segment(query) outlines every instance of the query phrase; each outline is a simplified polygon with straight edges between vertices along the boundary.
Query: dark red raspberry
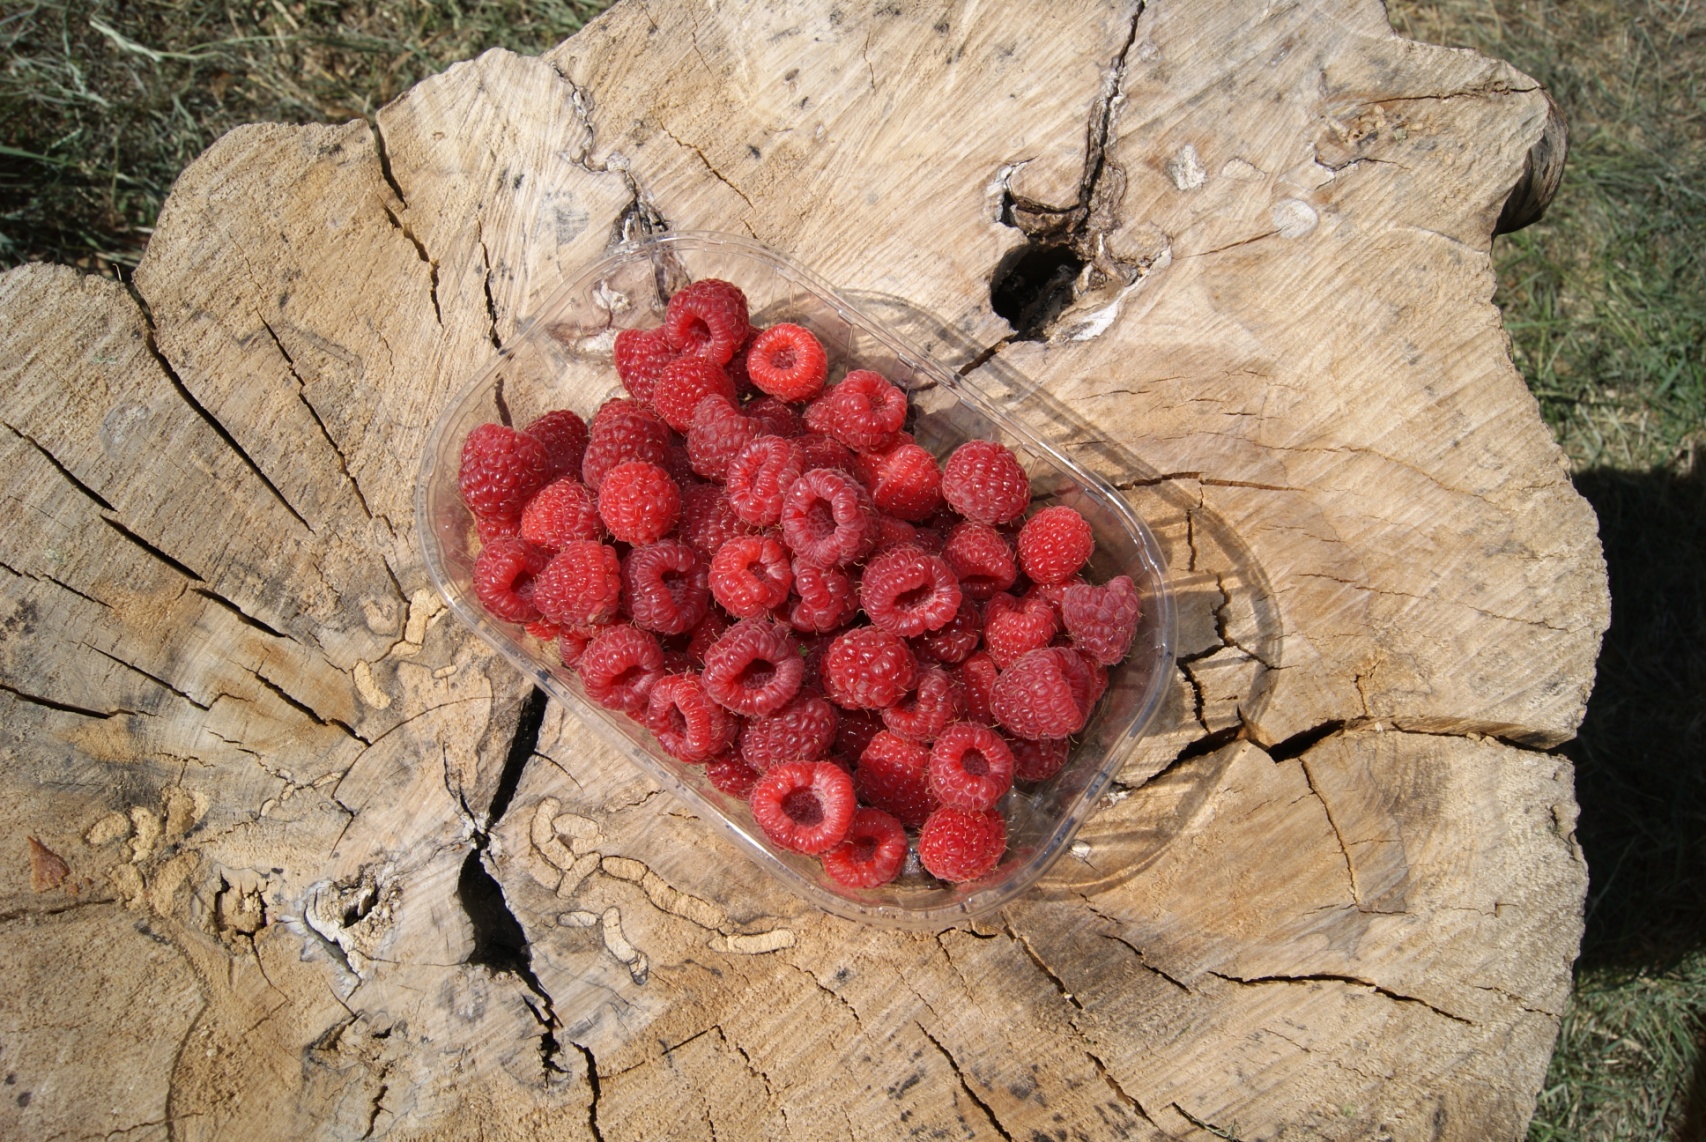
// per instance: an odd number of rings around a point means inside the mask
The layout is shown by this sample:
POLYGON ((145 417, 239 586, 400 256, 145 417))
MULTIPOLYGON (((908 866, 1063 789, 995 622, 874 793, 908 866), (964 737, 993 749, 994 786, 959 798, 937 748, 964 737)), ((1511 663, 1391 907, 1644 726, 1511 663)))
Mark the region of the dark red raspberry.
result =
POLYGON ((973 598, 985 601, 1012 586, 1017 578, 1017 566, 1013 550, 999 532, 985 524, 964 522, 954 526, 947 536, 942 555, 959 580, 963 592, 973 598))
POLYGON ((550 562, 550 553, 519 538, 494 540, 483 547, 476 559, 473 575, 476 596, 484 607, 497 618, 514 623, 532 623, 541 616, 536 597, 537 578, 550 562))
POLYGON ((985 610, 984 646, 999 668, 1006 669, 1026 653, 1048 645, 1058 632, 1053 610, 1040 598, 1017 599, 1004 593, 992 597, 985 610))
POLYGON ((836 708, 824 698, 805 695, 797 697, 772 715, 750 719, 742 729, 739 747, 740 755, 747 764, 762 772, 776 765, 799 761, 814 761, 827 758, 832 751, 839 722, 836 708))
POLYGON ((1082 729, 1088 716, 1091 682, 1089 671, 1076 652, 1068 648, 1050 647, 1031 651, 999 675, 990 695, 990 708, 999 724, 1018 737, 1031 739, 1067 737, 1082 729))
POLYGON ((738 726, 737 719, 709 697, 699 676, 691 673, 667 674, 653 685, 643 721, 669 755, 689 764, 703 764, 723 753, 732 745, 738 726))
POLYGON ((526 426, 524 432, 544 444, 552 466, 554 479, 566 476, 579 477, 585 450, 589 439, 588 427, 579 415, 567 408, 547 412, 526 426))
POLYGON ((1063 767, 1069 752, 1068 739, 1060 738, 1034 740, 1014 739, 1008 743, 1014 756, 1014 776, 1016 780, 1034 782, 1046 780, 1052 777, 1063 767))
POLYGON ((682 488, 678 535, 689 544, 708 562, 728 540, 751 533, 749 527, 741 522, 720 486, 713 484, 696 484, 682 488))
POLYGON ((685 432, 690 428, 697 405, 708 396, 718 396, 733 404, 738 400, 734 386, 722 366, 702 357, 684 356, 668 365, 653 391, 652 404, 667 424, 678 432, 685 432))
POLYGON ((533 495, 548 482, 554 471, 551 458, 544 444, 533 437, 499 424, 483 424, 471 431, 465 440, 461 453, 458 483, 463 500, 476 516, 518 518, 533 495))
POLYGON ((846 836, 857 805, 851 778, 845 771, 830 762, 782 764, 771 769, 760 778, 751 791, 750 800, 753 817, 773 843, 785 849, 815 855, 834 847, 846 836))
POLYGON ((958 722, 945 729, 932 746, 928 770, 930 789, 943 806, 972 811, 992 808, 1012 786, 1015 759, 1006 742, 993 729, 971 722, 958 722))
POLYGON ((934 457, 925 449, 915 444, 904 443, 883 453, 872 479, 868 481, 873 500, 880 509, 904 520, 919 521, 931 516, 941 504, 941 472, 934 457))
POLYGON ((999 674, 996 664, 986 651, 976 651, 950 671, 961 684, 967 719, 981 724, 995 725, 995 717, 992 711, 992 696, 999 674))
POLYGON ((1084 580, 1077 575, 1061 583, 1055 584, 1032 584, 1024 593, 1025 598, 1038 598, 1047 602, 1055 614, 1057 621, 1062 620, 1061 603, 1065 593, 1070 587, 1083 584, 1084 580))
POLYGON ((622 562, 624 608, 637 626, 666 635, 680 635, 691 631, 703 621, 709 609, 708 564, 693 548, 680 540, 666 539, 653 544, 634 548, 622 562))
POLYGON ((564 628, 541 618, 525 624, 527 634, 542 641, 555 641, 560 637, 564 628))
POLYGON ((933 741, 950 725, 963 715, 964 703, 961 686, 942 667, 931 667, 920 672, 917 685, 912 695, 881 711, 882 722, 890 732, 911 740, 926 743, 933 741))
POLYGON ((781 543, 767 535, 740 536, 724 544, 712 559, 709 578, 712 594, 722 607, 737 618, 755 618, 770 612, 786 602, 792 582, 792 574, 786 551, 781 543))
POLYGON ((781 522, 784 539, 799 559, 822 566, 846 565, 866 555, 875 539, 877 513, 864 488, 849 474, 833 469, 815 469, 806 472, 788 488, 782 507, 781 522))
POLYGON ((840 706, 852 708, 879 709, 893 705, 912 689, 916 681, 917 667, 911 651, 900 637, 875 627, 859 627, 837 636, 826 651, 822 671, 826 695, 840 706))
POLYGON ((1089 674, 1087 703, 1092 709, 1107 689, 1107 668, 1080 648, 1075 651, 1089 674))
POLYGON ((806 459, 805 470, 820 468, 837 469, 857 478, 855 453, 833 438, 818 432, 807 432, 797 438, 806 459))
POLYGON ((858 595, 852 579, 845 570, 837 567, 822 568, 796 559, 792 564, 794 597, 789 605, 787 617, 790 626, 803 633, 825 633, 837 630, 853 620, 858 610, 858 595))
POLYGON ((654 543, 674 529, 679 513, 680 503, 678 486, 665 470, 654 464, 635 461, 616 465, 607 472, 598 491, 598 508, 600 517, 616 539, 636 546, 654 543))
POLYGON ((738 516, 746 523, 762 527, 774 526, 780 518, 787 491, 804 473, 804 455, 796 442, 781 437, 762 435, 751 440, 727 466, 725 491, 738 516))
POLYGON ((611 622, 619 612, 621 597, 620 561, 614 549, 594 541, 575 541, 564 546, 539 574, 535 582, 534 601, 545 618, 560 625, 584 628, 611 622))
POLYGON ((600 540, 605 530, 592 495, 579 481, 571 477, 563 477, 546 486, 535 495, 521 515, 520 535, 531 543, 555 552, 568 543, 580 540, 600 540))
POLYGON ((928 526, 916 527, 913 544, 930 555, 942 555, 945 548, 945 532, 934 527, 928 526))
POLYGON ((976 879, 996 868, 1006 847, 1006 826, 1001 813, 994 809, 972 812, 944 807, 933 813, 923 826, 918 843, 919 858, 925 869, 933 875, 945 881, 957 883, 976 879))
POLYGON ((497 516, 489 517, 476 514, 474 517, 476 533, 482 544, 487 544, 499 539, 512 539, 520 537, 520 517, 497 516))
POLYGON ((1043 509, 1026 521, 1019 534, 1017 544, 1019 562, 1026 574, 1037 584, 1056 584, 1069 580, 1089 559, 1095 546, 1091 526, 1076 510, 1065 506, 1054 506, 1043 509))
POLYGON ((730 462, 749 442, 768 431, 758 420, 743 415, 732 403, 718 396, 702 399, 694 411, 693 420, 686 437, 688 454, 694 472, 706 478, 720 482, 724 479, 730 462))
POLYGON ((603 707, 636 716, 646 709, 651 689, 663 675, 664 654, 655 637, 628 624, 619 624, 605 628, 594 637, 580 658, 578 669, 587 696, 603 707))
POLYGON ((928 786, 929 747, 882 730, 874 735, 860 755, 854 777, 855 787, 862 802, 892 814, 908 827, 919 827, 940 804, 928 786))
POLYGON ((985 440, 973 440, 960 445, 950 456, 943 471, 942 492, 948 504, 968 520, 994 525, 1006 523, 1022 516, 1031 502, 1030 482, 1013 452, 1001 443, 985 440))
POLYGON ((571 628, 561 628, 561 633, 558 639, 558 650, 559 656, 564 665, 572 669, 578 668, 578 664, 590 644, 592 635, 588 631, 571 628))
POLYGON ((752 381, 747 366, 747 358, 758 331, 749 326, 747 336, 725 366, 725 370, 734 386, 738 397, 745 400, 757 395, 757 390, 752 381))
POLYGON ((805 666, 786 630, 769 621, 748 619, 733 625, 706 653, 702 679, 707 693, 725 708, 754 718, 776 713, 798 694, 805 666))
POLYGON ((845 762, 850 767, 858 760, 871 741, 884 727, 877 711, 843 709, 839 710, 836 737, 833 747, 833 755, 845 762))
POLYGON ((597 491, 605 473, 618 464, 631 461, 640 461, 666 466, 669 454, 669 428, 657 414, 635 401, 618 398, 606 401, 595 414, 589 427, 590 437, 582 467, 582 479, 589 489, 597 491))
POLYGON ((743 410, 744 414, 763 425, 763 433, 788 438, 800 437, 805 432, 805 426, 798 413, 776 397, 765 396, 746 405, 743 410))
POLYGON ((742 291, 731 283, 718 279, 704 279, 688 285, 669 299, 662 328, 667 342, 676 352, 701 357, 719 366, 726 364, 745 340, 749 331, 748 303, 742 291))
POLYGON ((904 424, 907 408, 907 395, 879 374, 868 370, 854 370, 808 406, 805 416, 807 427, 831 436, 854 451, 882 451, 890 445, 904 424))
POLYGON ((915 545, 920 530, 907 522, 890 515, 879 512, 876 518, 876 536, 870 554, 874 556, 890 549, 904 545, 915 545))
POLYGON ((710 607, 706 616, 694 629, 688 641, 687 652, 690 662, 702 667, 707 651, 731 624, 721 611, 710 607))
POLYGON ((915 653, 921 660, 931 660, 950 666, 961 663, 981 645, 983 628, 982 613, 976 601, 968 597, 962 597, 960 607, 953 620, 939 631, 927 632, 910 641, 915 653))
POLYGON ((894 817, 877 809, 865 808, 856 811, 844 840, 821 856, 825 871, 836 883, 851 888, 874 888, 890 882, 898 875, 905 863, 908 849, 907 837, 901 823, 894 817))
POLYGON ((628 329, 617 332, 614 344, 614 358, 616 370, 623 386, 635 399, 650 404, 655 388, 665 369, 679 355, 670 347, 661 328, 648 330, 628 329))
POLYGON ((904 545, 875 556, 868 562, 861 578, 860 601, 865 611, 876 626, 908 638, 945 627, 957 613, 961 602, 961 593, 956 579, 946 563, 938 557, 926 555, 915 547, 904 545))
POLYGON ((827 376, 827 357, 822 345, 810 331, 796 324, 778 323, 758 334, 747 357, 747 368, 755 386, 763 392, 791 402, 810 401, 821 392, 827 376))
POLYGON ((713 786, 728 796, 744 801, 748 799, 754 785, 760 776, 759 772, 737 757, 723 757, 706 764, 706 774, 713 786))
POLYGON ((1061 601, 1062 618, 1074 646, 1104 666, 1112 666, 1123 660, 1129 650, 1141 613, 1141 600, 1129 575, 1119 575, 1103 586, 1075 585, 1064 590, 1061 601))

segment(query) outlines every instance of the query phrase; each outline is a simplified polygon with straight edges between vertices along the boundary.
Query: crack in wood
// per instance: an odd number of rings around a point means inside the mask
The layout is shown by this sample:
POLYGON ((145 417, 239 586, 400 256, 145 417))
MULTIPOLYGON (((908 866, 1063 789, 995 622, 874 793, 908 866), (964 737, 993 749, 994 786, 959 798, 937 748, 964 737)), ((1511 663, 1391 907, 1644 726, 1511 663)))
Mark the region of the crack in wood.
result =
POLYGON ((205 578, 183 563, 139 535, 111 516, 104 515, 100 517, 105 524, 146 553, 186 578, 196 583, 206 583, 205 578))
POLYGON ((348 724, 340 719, 323 716, 311 706, 289 693, 284 687, 253 668, 245 667, 248 673, 287 704, 321 726, 338 728, 351 738, 362 743, 365 748, 374 744, 348 724))
POLYGON ((0 422, 16 436, 36 450, 48 463, 54 467, 65 480, 104 511, 111 512, 115 510, 111 504, 91 487, 79 478, 49 450, 38 442, 35 438, 7 422, 0 422))
MULTIPOLYGON (((349 484, 365 515, 371 521, 374 517, 357 482, 350 471, 345 453, 332 436, 320 414, 307 396, 305 379, 298 372, 293 356, 288 352, 270 323, 261 317, 261 323, 284 361, 291 376, 296 381, 298 398, 315 422, 322 436, 338 458, 339 469, 349 484)), ((436 271, 435 267, 435 295, 434 302, 436 311, 436 271)))
POLYGON ((1013 1142, 1013 1137, 1001 1122, 990 1105, 971 1088, 966 1076, 953 1056, 921 1023, 914 1021, 914 1025, 945 1059, 958 1080, 961 1088, 975 1105, 984 1113, 992 1127, 1008 1142, 1013 1142))
POLYGON ((1418 997, 1407 995, 1354 976, 1332 973, 1283 974, 1245 978, 1208 969, 1203 973, 1236 984, 1254 986, 1273 984, 1303 984, 1329 982, 1364 987, 1375 993, 1398 1002, 1418 1005, 1442 1017, 1467 1026, 1480 1026, 1476 1021, 1441 1008, 1418 997))
POLYGON ((1093 1063, 1098 1074, 1119 1100, 1130 1110, 1134 1112, 1144 1121, 1155 1127, 1155 1122, 1141 1102, 1127 1092, 1112 1074, 1104 1061, 1093 1052, 1087 1050, 1083 1053, 1093 1063))

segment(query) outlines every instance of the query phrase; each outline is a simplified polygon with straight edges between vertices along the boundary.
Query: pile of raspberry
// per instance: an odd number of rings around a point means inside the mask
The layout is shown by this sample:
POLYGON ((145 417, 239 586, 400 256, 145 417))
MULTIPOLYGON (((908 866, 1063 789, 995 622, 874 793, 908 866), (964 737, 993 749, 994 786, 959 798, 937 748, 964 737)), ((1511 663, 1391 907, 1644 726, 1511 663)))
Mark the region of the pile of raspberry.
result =
POLYGON ((752 817, 777 847, 819 856, 828 877, 849 888, 873 888, 897 877, 913 844, 923 869, 946 882, 972 881, 997 867, 1008 845, 1003 799, 1015 783, 1045 782, 1057 772, 1134 637, 1141 601, 1128 575, 1094 586, 1081 576, 1094 547, 1091 526, 1069 506, 1032 509, 1029 480, 1010 448, 987 440, 966 441, 941 464, 906 431, 907 395, 879 373, 853 368, 829 386, 826 350, 808 329, 787 322, 754 329, 744 294, 729 282, 705 278, 675 293, 660 327, 617 334, 614 363, 627 397, 608 399, 587 424, 572 410, 553 410, 521 429, 486 423, 467 435, 458 480, 482 541, 474 571, 476 595, 491 615, 554 643, 593 701, 640 721, 672 758, 704 769, 715 788, 749 803, 752 817))

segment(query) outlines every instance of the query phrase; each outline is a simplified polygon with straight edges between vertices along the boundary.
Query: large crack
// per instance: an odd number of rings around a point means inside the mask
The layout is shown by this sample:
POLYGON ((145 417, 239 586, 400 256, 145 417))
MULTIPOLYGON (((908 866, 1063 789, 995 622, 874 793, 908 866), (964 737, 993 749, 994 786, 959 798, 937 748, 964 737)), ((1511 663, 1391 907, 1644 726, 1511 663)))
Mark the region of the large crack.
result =
MULTIPOLYGON (((318 411, 306 395, 307 383, 297 370, 295 360, 285 347, 270 323, 260 317, 261 323, 286 365, 287 369, 297 386, 297 394, 300 401, 307 410, 317 426, 322 436, 337 457, 340 471, 348 483, 368 520, 374 519, 359 485, 350 471, 345 453, 333 437, 318 411)), ((436 265, 434 271, 435 296, 434 301, 436 312, 436 265)))
POLYGON ((984 1113, 993 1129, 1009 1142, 1013 1142, 1013 1137, 1000 1121, 991 1106, 973 1090, 966 1076, 953 1056, 922 1024, 915 1021, 914 1025, 937 1050, 953 1071, 962 1089, 973 1103, 984 1113))

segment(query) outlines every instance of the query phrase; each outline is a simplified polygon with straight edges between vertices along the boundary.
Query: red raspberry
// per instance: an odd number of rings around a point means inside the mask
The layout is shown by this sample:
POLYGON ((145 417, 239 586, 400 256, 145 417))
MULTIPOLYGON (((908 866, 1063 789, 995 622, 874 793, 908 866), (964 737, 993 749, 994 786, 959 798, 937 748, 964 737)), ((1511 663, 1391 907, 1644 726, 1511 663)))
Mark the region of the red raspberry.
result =
POLYGON ((986 440, 973 440, 960 445, 949 457, 942 477, 942 493, 948 504, 967 519, 988 524, 1003 524, 1021 517, 1030 504, 1031 496, 1028 478, 1014 453, 1003 444, 986 440))
POLYGON ((758 334, 747 357, 747 368, 755 386, 763 392, 791 402, 808 401, 820 394, 827 376, 827 356, 819 340, 808 330, 795 324, 779 323, 758 334))
POLYGON ((865 491, 852 476, 834 469, 815 469, 806 472, 788 488, 782 507, 781 522, 784 539, 799 559, 822 566, 844 565, 862 558, 876 538, 876 511, 865 491))
POLYGON ((837 567, 822 568, 797 559, 792 562, 794 598, 788 610, 788 622, 794 629, 804 633, 825 633, 836 630, 853 620, 859 610, 858 595, 852 579, 845 570, 837 567))
POLYGON ((737 618, 755 618, 770 612, 786 602, 792 582, 792 574, 786 552, 781 543, 768 536, 755 535, 738 537, 724 544, 711 561, 709 581, 712 594, 722 607, 737 618))
POLYGON ((690 428, 697 405, 708 396, 720 396, 732 405, 738 400, 733 383, 721 366, 701 357, 685 356, 668 365, 653 391, 652 404, 667 424, 678 432, 685 432, 690 428))
POLYGON ((874 556, 893 548, 904 545, 917 546, 916 540, 920 530, 911 524, 892 516, 879 512, 876 519, 876 536, 870 554, 874 556))
POLYGON ((918 668, 911 651, 899 636, 874 627, 859 627, 837 636, 830 644, 823 662, 823 681, 827 696, 839 705, 852 708, 880 709, 895 704, 914 687, 918 668))
POLYGON ((829 762, 782 764, 771 769, 754 785, 750 798, 753 817, 773 843, 785 849, 815 855, 834 847, 847 835, 857 805, 851 778, 844 770, 829 762))
POLYGON ((881 711, 882 722, 890 732, 910 740, 927 743, 933 741, 949 726, 961 718, 964 703, 961 686, 942 667, 931 667, 920 672, 916 689, 910 697, 881 711))
POLYGON ((635 546, 653 543, 673 530, 679 515, 680 501, 678 488, 667 472, 657 465, 643 462, 626 462, 615 466, 608 471, 598 491, 598 513, 615 538, 635 546))
POLYGON ((972 812, 944 807, 933 813, 923 826, 918 843, 919 858, 925 869, 942 880, 956 883, 974 880, 995 868, 1006 848, 1006 826, 1001 813, 994 809, 972 812))
POLYGON ((621 596, 620 560, 613 548, 594 541, 576 541, 565 545, 539 574, 535 584, 534 600, 544 618, 563 626, 588 627, 613 621, 619 611, 621 596))
POLYGON ((1084 566, 1095 548, 1091 526, 1076 510, 1065 506, 1053 506, 1042 510, 1026 521, 1019 534, 1017 544, 1019 560, 1024 571, 1034 582, 1047 585, 1065 582, 1084 566))
POLYGON ((915 654, 922 660, 930 660, 949 665, 961 663, 981 645, 984 622, 977 601, 963 596, 960 607, 953 620, 939 631, 928 631, 911 641, 915 654))
POLYGON ((745 522, 760 527, 774 526, 779 520, 787 490, 800 478, 804 470, 804 456, 797 443, 782 437, 762 435, 755 438, 738 453, 727 467, 725 491, 738 516, 745 522))
POLYGON ((1057 632, 1057 625, 1053 612, 1045 601, 1039 598, 1017 599, 1003 592, 990 600, 985 611, 984 645, 998 667, 1006 669, 1026 653, 1048 645, 1057 632))
POLYGON ((1068 740, 1063 738, 1052 738, 1035 740, 1015 739, 1008 743, 1014 756, 1014 776, 1016 780, 1035 782, 1046 780, 1052 777, 1063 767, 1069 752, 1068 740))
POLYGON ((694 628, 687 645, 687 654, 690 661, 702 667, 707 653, 710 648, 731 624, 721 611, 710 607, 705 618, 694 628))
POLYGON ((1066 737, 1082 729, 1088 716, 1091 681, 1089 671, 1076 652, 1068 648, 1050 647, 1029 652, 999 675, 990 694, 990 708, 1000 725, 1019 737, 1030 739, 1066 737))
POLYGON ((907 445, 916 445, 916 440, 909 431, 901 430, 895 434, 887 446, 879 451, 858 452, 853 454, 853 473, 868 489, 872 487, 880 473, 884 459, 898 449, 907 445))
POLYGON ((622 563, 623 607, 637 626, 666 635, 680 635, 691 631, 703 621, 709 609, 708 564, 689 545, 679 540, 668 539, 633 549, 622 563))
POLYGON ((588 631, 569 628, 561 628, 561 633, 558 639, 558 653, 565 666, 576 669, 591 641, 591 635, 588 631))
POLYGON ((638 461, 667 465, 669 452, 669 427, 654 412, 634 401, 617 398, 605 402, 595 414, 589 427, 590 437, 582 467, 582 481, 595 492, 609 469, 623 462, 638 461))
POLYGON ((875 736, 883 730, 883 725, 877 711, 843 709, 839 711, 833 755, 845 762, 850 766, 858 760, 875 736))
POLYGON ((524 628, 527 634, 542 641, 554 641, 558 639, 565 629, 542 618, 525 624, 524 628))
POLYGON ((1112 666, 1121 661, 1129 650, 1141 613, 1141 600, 1129 575, 1119 575, 1103 586, 1076 585, 1066 588, 1061 600, 1062 617, 1075 647, 1101 665, 1112 666))
POLYGON ((946 539, 942 555, 959 580, 963 592, 973 598, 984 601, 1012 586, 1017 578, 1017 567, 1013 551, 999 532, 985 524, 964 522, 953 527, 946 539))
POLYGON ((749 326, 746 337, 724 367, 739 397, 744 400, 757 395, 757 390, 751 379, 747 364, 747 358, 758 331, 749 326))
POLYGON ((532 623, 541 616, 536 597, 537 578, 551 561, 549 553, 518 538, 495 540, 485 545, 476 559, 473 575, 476 597, 489 612, 499 619, 519 623, 532 623))
POLYGON ((803 661, 784 629, 769 621, 749 619, 735 624, 707 650, 702 679, 707 693, 726 709, 755 718, 775 713, 798 694, 804 670, 803 661))
POLYGON ((740 521, 722 488, 713 484, 695 484, 682 488, 678 535, 708 561, 730 540, 750 533, 750 529, 740 521))
POLYGON ((587 425, 573 410, 560 409, 547 412, 526 426, 524 432, 544 444, 552 466, 554 479, 564 476, 578 477, 589 436, 587 425))
POLYGON ((945 548, 945 532, 929 526, 923 526, 915 529, 913 544, 928 554, 935 555, 942 555, 945 548))
POLYGON ((717 395, 702 399, 696 408, 686 437, 688 454, 694 472, 708 479, 722 481, 733 458, 749 443, 768 430, 757 420, 744 415, 730 402, 717 395))
POLYGON ((763 433, 795 439, 805 433, 805 427, 799 415, 784 402, 773 396, 765 396, 746 405, 743 411, 745 415, 763 425, 763 433))
POLYGON ((604 528, 592 496, 583 484, 571 477, 563 477, 546 486, 535 495, 521 515, 520 536, 531 543, 555 552, 568 543, 580 540, 600 540, 604 534, 604 528))
POLYGON ((723 757, 706 764, 706 774, 713 786, 728 796, 744 801, 748 798, 761 773, 737 757, 723 757))
POLYGON ((488 544, 499 539, 512 539, 520 537, 520 517, 499 516, 489 517, 476 514, 474 517, 476 533, 482 544, 488 544))
POLYGON ((702 764, 725 752, 734 741, 738 721, 708 695, 699 676, 691 673, 666 674, 653 685, 644 721, 667 753, 688 764, 702 764))
POLYGON ((1039 598, 1047 602, 1053 611, 1057 620, 1061 620, 1061 602, 1067 589, 1073 586, 1083 584, 1084 580, 1077 575, 1061 583, 1055 584, 1033 584, 1024 594, 1024 598, 1039 598))
POLYGON ((877 809, 863 808, 855 812, 846 836, 841 843, 824 853, 821 858, 825 871, 837 883, 849 888, 874 888, 890 882, 898 875, 905 863, 908 849, 907 837, 901 823, 894 817, 877 809))
POLYGON ((661 329, 642 330, 625 328, 617 333, 614 344, 614 359, 617 372, 623 386, 635 399, 650 404, 654 390, 666 367, 677 358, 677 353, 671 349, 661 329))
POLYGON ((580 659, 578 669, 587 696, 605 708, 637 716, 646 709, 651 689, 663 675, 664 655, 655 637, 630 625, 618 624, 601 630, 586 648, 580 659))
POLYGON ((855 451, 882 451, 890 445, 904 424, 907 408, 906 395, 878 373, 867 370, 854 370, 808 406, 805 416, 807 427, 831 436, 855 451))
POLYGON ((972 811, 992 808, 1012 786, 1015 759, 1006 742, 993 729, 970 722, 957 722, 942 732, 931 749, 928 773, 931 790, 943 806, 972 811))
POLYGON ((701 357, 719 366, 728 363, 749 334, 748 303, 741 290, 729 282, 717 279, 703 279, 689 285, 670 298, 662 327, 667 343, 679 353, 701 357))
POLYGON ((867 481, 873 500, 880 509, 904 520, 919 521, 929 517, 941 504, 941 472, 934 457, 925 449, 915 444, 906 443, 893 448, 883 454, 871 479, 867 481))
POLYGON ((988 725, 995 725, 995 717, 992 711, 992 696, 999 674, 996 664, 986 651, 976 651, 950 672, 960 682, 965 703, 966 719, 988 725))
POLYGON ((519 517, 530 498, 549 481, 553 472, 552 460, 544 444, 533 437, 498 424, 483 424, 471 431, 465 440, 461 453, 458 483, 463 500, 476 516, 499 517, 519 517))
POLYGON ((839 720, 834 706, 821 697, 801 695, 771 715, 748 720, 741 733, 739 749, 741 758, 749 765, 762 772, 776 765, 799 761, 812 761, 828 758, 834 743, 839 720))
POLYGON ((938 557, 926 555, 915 547, 904 545, 885 552, 871 559, 861 577, 860 602, 875 625, 904 637, 912 637, 946 626, 958 611, 961 600, 959 585, 947 564, 938 557))
POLYGON ((1089 675, 1087 706, 1091 709, 1107 689, 1107 668, 1078 647, 1075 651, 1089 675))
POLYGON ((829 436, 816 432, 807 432, 797 438, 806 459, 805 470, 820 468, 836 469, 857 477, 855 454, 843 444, 829 436))
POLYGON ((860 755, 854 775, 855 786, 862 802, 892 814, 908 827, 919 827, 939 805, 928 784, 929 749, 925 746, 884 731, 875 734, 860 755))

